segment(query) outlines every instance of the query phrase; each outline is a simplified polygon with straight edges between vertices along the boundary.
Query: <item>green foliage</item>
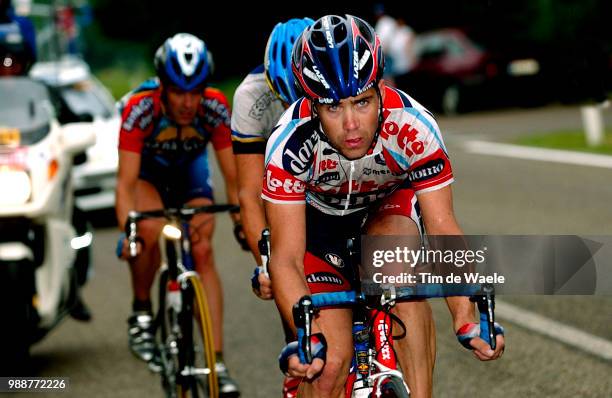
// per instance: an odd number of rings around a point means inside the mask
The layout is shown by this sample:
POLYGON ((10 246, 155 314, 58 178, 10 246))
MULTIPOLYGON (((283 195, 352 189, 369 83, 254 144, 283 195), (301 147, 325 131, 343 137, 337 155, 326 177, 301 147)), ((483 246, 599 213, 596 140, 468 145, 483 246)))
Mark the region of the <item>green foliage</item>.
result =
POLYGON ((561 131, 544 134, 538 134, 522 137, 516 141, 521 145, 532 146, 556 149, 573 150, 603 154, 612 154, 612 130, 608 129, 605 134, 604 142, 601 146, 593 147, 587 146, 584 132, 580 130, 561 131))
POLYGON ((244 77, 232 77, 218 82, 212 81, 211 86, 215 87, 222 91, 226 96, 231 106, 233 103, 233 99, 234 93, 236 89, 241 82, 244 77))
POLYGON ((98 69, 94 71, 95 74, 100 80, 111 92, 116 99, 120 99, 124 95, 131 90, 135 88, 146 79, 152 76, 152 74, 149 69, 140 66, 128 69, 124 67, 119 67, 117 66, 98 69))

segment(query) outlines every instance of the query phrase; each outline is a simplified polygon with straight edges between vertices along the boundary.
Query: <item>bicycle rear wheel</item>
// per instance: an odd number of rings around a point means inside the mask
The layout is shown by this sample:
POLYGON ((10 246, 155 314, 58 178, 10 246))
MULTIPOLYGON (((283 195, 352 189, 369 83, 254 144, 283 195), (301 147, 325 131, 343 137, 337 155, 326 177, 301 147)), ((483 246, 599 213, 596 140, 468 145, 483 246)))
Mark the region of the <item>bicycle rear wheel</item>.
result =
POLYGON ((182 333, 179 342, 179 360, 180 368, 177 378, 177 396, 181 398, 194 397, 218 398, 219 394, 217 375, 215 369, 215 354, 212 330, 212 322, 210 317, 208 304, 198 274, 189 276, 185 281, 185 286, 181 287, 183 310, 179 319, 182 333))
POLYGON ((403 380, 399 377, 392 375, 388 375, 382 377, 379 381, 376 391, 380 392, 372 394, 372 397, 391 398, 409 398, 410 394, 403 380))

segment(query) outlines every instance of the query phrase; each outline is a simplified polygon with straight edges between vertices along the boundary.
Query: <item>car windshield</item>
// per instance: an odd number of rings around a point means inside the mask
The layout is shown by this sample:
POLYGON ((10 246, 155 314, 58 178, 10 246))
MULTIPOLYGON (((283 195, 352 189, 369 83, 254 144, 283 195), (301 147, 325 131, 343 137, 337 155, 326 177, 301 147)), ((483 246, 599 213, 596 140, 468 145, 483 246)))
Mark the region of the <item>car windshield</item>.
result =
POLYGON ((70 112, 75 115, 82 115, 87 114, 93 117, 109 118, 113 116, 114 108, 114 104, 107 101, 102 92, 100 92, 92 81, 87 80, 63 87, 59 90, 62 98, 70 112))
POLYGON ((43 139, 50 132, 50 122, 53 115, 52 107, 46 87, 42 84, 25 77, 5 77, 0 79, 0 145, 18 144, 23 145, 31 145, 43 139))

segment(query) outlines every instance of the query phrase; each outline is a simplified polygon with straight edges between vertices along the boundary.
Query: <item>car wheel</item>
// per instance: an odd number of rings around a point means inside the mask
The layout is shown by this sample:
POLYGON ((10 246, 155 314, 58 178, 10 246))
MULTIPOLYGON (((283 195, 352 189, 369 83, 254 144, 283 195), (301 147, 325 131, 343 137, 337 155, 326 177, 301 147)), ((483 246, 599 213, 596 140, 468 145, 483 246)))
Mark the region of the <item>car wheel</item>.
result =
POLYGON ((442 95, 441 102, 441 107, 444 114, 449 115, 454 115, 458 114, 460 110, 461 100, 461 92, 459 84, 451 84, 444 90, 442 95))

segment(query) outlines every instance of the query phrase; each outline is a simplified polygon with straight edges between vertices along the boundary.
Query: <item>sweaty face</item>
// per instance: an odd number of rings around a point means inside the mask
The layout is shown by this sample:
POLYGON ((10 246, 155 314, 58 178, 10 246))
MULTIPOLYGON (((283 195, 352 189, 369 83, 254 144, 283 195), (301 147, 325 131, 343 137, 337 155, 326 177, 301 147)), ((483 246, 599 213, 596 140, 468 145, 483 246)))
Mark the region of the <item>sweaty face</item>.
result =
POLYGON ((183 126, 191 124, 196 116, 198 108, 202 98, 203 92, 203 88, 199 87, 191 91, 184 91, 175 86, 168 86, 166 89, 166 93, 168 112, 171 118, 179 125, 183 126))
MULTIPOLYGON (((315 104, 322 125, 323 131, 335 149, 348 159, 357 159, 365 156, 371 145, 378 126, 379 105, 380 100, 376 92, 375 88, 371 88, 360 95, 344 99, 336 104, 315 104)), ((382 96, 385 91, 381 90, 382 96)))

